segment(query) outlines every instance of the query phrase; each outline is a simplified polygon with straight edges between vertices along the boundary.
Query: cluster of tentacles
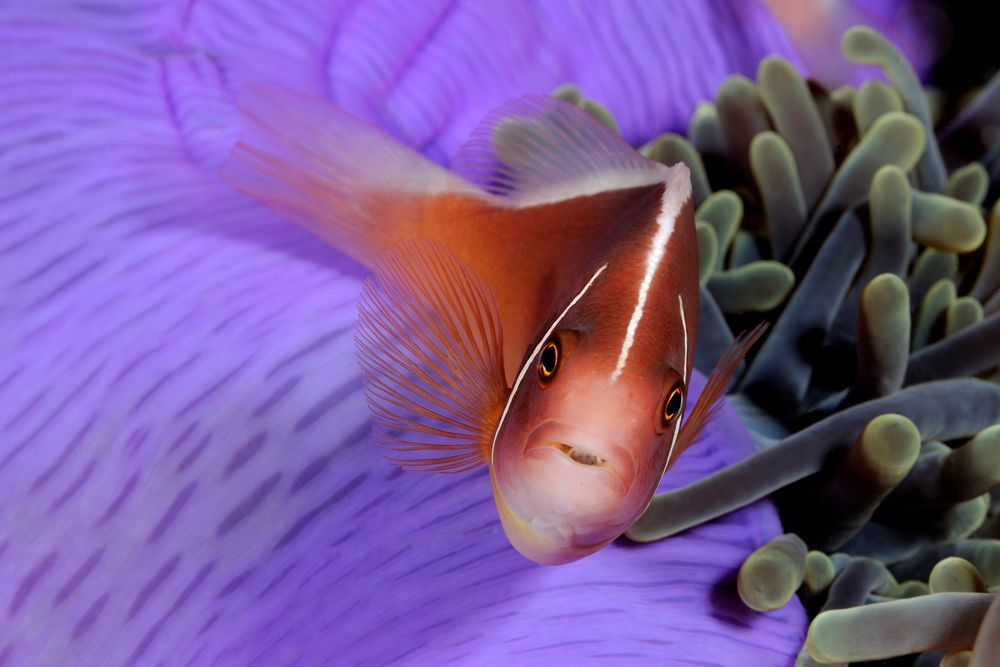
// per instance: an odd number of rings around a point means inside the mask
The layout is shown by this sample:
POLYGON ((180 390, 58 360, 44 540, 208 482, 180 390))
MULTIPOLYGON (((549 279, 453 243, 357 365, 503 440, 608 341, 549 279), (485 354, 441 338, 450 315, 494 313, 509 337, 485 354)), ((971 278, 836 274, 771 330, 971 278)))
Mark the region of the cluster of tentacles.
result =
MULTIPOLYGON (((733 394, 761 448, 756 454, 693 485, 660 494, 627 535, 638 542, 661 539, 770 495, 777 501, 788 532, 749 556, 737 577, 741 596, 754 609, 765 611, 784 605, 797 591, 814 619, 798 664, 844 664, 907 655, 898 664, 938 665, 981 664, 1000 653, 1000 378, 1000 109, 1000 76, 992 81, 937 134, 928 99, 912 69, 894 46, 869 28, 854 28, 845 35, 844 51, 852 61, 881 67, 893 85, 876 80, 831 91, 803 79, 787 61, 772 57, 761 63, 756 82, 735 76, 694 112, 687 135, 665 134, 642 149, 648 156, 668 164, 685 161, 693 177, 702 284, 697 367, 707 373, 736 333, 766 319, 773 327, 747 363, 733 394)), ((566 88, 556 93, 589 109, 599 120, 613 126, 605 111, 566 88)))

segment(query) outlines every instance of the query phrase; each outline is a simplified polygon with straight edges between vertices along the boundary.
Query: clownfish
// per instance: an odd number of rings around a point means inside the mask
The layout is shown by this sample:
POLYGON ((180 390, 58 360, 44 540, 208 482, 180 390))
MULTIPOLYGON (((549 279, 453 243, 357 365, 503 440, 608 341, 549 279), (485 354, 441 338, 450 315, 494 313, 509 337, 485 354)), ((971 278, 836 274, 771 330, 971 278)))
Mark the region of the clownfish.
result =
POLYGON ((529 97, 511 102, 488 115, 446 169, 327 102, 278 87, 246 87, 238 99, 246 127, 221 175, 229 184, 303 226, 372 269, 359 297, 356 349, 377 443, 391 450, 394 462, 408 469, 455 472, 487 464, 497 509, 507 538, 524 556, 543 564, 567 563, 597 551, 622 534, 648 506, 664 471, 695 440, 725 392, 731 375, 762 329, 736 341, 712 373, 699 399, 682 422, 694 358, 698 317, 698 258, 689 171, 683 164, 668 167, 649 160, 578 108, 553 98, 529 97))

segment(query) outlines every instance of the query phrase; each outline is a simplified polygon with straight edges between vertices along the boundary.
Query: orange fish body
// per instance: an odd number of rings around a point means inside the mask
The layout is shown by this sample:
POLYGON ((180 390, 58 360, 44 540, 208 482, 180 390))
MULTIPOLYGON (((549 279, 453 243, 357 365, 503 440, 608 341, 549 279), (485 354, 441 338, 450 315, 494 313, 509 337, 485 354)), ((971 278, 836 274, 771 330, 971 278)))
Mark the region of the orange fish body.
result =
MULTIPOLYGON (((609 270, 596 292, 607 293, 616 306, 603 311, 601 321, 609 321, 624 313, 620 303, 629 290, 635 292, 641 280, 642 258, 637 251, 645 251, 655 232, 653 221, 664 189, 661 184, 649 186, 576 197, 570 200, 519 209, 497 209, 469 199, 436 203, 420 223, 414 236, 434 240, 447 248, 485 280, 496 297, 504 330, 504 363, 508 381, 512 382, 529 344, 534 341, 539 323, 550 317, 580 289, 579 279, 590 265, 594 268, 615 257, 613 272, 609 270)), ((687 286, 684 296, 692 306, 691 315, 697 315, 697 251, 692 222, 680 225, 676 244, 686 259, 671 261, 673 276, 666 271, 656 287, 669 289, 668 283, 687 286)), ((693 216, 689 199, 684 217, 693 216)))
POLYGON ((459 471, 487 462, 499 515, 512 545, 535 562, 567 563, 597 550, 623 533, 647 506, 666 467, 697 437, 743 354, 761 332, 739 341, 712 375, 699 401, 680 424, 694 357, 698 306, 698 260, 689 175, 683 164, 669 168, 647 160, 576 107, 543 97, 512 101, 486 119, 447 171, 324 102, 276 88, 254 89, 240 100, 249 128, 222 174, 232 185, 290 217, 374 269, 359 301, 358 355, 378 442, 398 453, 397 463, 416 469, 459 471))

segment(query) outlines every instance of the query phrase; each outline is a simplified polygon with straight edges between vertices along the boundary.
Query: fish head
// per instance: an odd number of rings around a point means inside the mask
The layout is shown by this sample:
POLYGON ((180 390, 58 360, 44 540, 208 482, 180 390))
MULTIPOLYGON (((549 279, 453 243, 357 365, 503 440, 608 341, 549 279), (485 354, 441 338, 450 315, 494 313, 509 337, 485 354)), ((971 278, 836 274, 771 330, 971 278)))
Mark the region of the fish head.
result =
POLYGON ((602 290, 594 290, 575 312, 544 335, 522 366, 499 424, 491 452, 491 476, 498 512, 509 540, 523 555, 543 564, 571 562, 599 550, 627 530, 649 504, 664 471, 677 437, 687 390, 686 354, 680 328, 665 327, 659 340, 643 348, 658 351, 644 357, 636 351, 622 368, 615 364, 621 348, 621 326, 614 326, 614 318, 605 316, 599 303, 602 290))

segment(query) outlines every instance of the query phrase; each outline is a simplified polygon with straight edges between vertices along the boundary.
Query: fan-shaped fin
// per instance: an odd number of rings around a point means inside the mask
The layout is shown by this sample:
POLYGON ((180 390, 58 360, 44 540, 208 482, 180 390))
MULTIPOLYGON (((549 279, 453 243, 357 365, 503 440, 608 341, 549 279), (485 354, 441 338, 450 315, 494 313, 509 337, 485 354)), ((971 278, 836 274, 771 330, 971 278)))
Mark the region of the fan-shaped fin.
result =
POLYGON ((454 173, 517 206, 530 206, 613 190, 653 184, 667 180, 670 175, 667 168, 642 156, 616 134, 573 105, 554 98, 539 96, 529 96, 512 101, 491 112, 478 127, 454 159, 451 168, 454 173))
POLYGON ((408 240, 386 253, 376 262, 373 275, 366 281, 359 303, 359 318, 355 339, 366 397, 375 417, 375 433, 378 444, 393 450, 393 462, 410 469, 454 472, 471 468, 487 460, 493 433, 507 394, 502 358, 502 335, 496 299, 484 281, 444 247, 428 240, 408 240))

